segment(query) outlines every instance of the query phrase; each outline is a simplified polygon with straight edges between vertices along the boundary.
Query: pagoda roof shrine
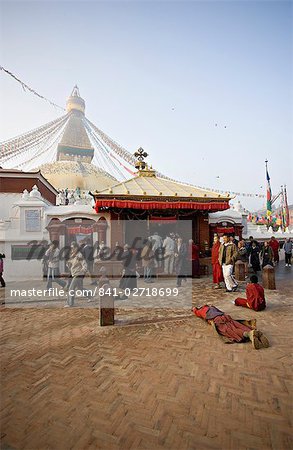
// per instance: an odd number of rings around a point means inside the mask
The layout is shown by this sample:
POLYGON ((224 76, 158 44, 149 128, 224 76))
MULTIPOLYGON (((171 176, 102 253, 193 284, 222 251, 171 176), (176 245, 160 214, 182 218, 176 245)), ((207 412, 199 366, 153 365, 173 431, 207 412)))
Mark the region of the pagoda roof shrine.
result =
POLYGON ((135 154, 139 158, 136 164, 138 171, 134 177, 126 181, 115 184, 107 189, 100 191, 96 191, 94 194, 96 201, 96 210, 99 211, 104 208, 126 208, 130 209, 159 210, 201 210, 216 211, 228 209, 230 198, 228 194, 224 195, 211 191, 198 188, 191 185, 185 184, 161 177, 157 175, 155 170, 149 168, 144 159, 148 155, 141 147, 135 154))

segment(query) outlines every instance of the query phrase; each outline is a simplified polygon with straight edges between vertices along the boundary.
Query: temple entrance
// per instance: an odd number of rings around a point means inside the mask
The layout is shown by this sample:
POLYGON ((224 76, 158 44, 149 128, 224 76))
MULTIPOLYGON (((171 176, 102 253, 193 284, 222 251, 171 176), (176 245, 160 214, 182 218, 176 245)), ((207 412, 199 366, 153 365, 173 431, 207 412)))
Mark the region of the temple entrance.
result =
POLYGON ((187 240, 192 238, 196 243, 199 237, 198 228, 198 219, 196 215, 192 215, 194 216, 185 218, 180 216, 158 217, 151 216, 150 218, 146 217, 144 220, 140 219, 132 219, 123 220, 124 226, 124 238, 122 244, 126 243, 131 246, 135 240, 141 242, 148 238, 156 233, 163 239, 171 233, 178 235, 187 240))
POLYGON ((70 246, 72 242, 76 241, 80 247, 88 243, 93 246, 94 242, 94 227, 95 221, 90 219, 80 218, 75 218, 73 219, 68 219, 63 222, 65 226, 64 235, 65 233, 65 246, 70 246))

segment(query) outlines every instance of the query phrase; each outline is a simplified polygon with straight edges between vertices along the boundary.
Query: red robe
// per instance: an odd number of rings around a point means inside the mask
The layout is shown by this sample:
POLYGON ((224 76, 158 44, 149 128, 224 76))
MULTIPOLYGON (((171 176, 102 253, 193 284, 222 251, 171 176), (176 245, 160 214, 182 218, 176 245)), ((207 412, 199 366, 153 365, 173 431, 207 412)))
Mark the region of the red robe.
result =
POLYGON ((249 283, 246 288, 246 293, 247 299, 242 298, 238 298, 234 301, 236 306, 241 306, 249 308, 258 311, 264 310, 266 308, 266 304, 265 300, 264 291, 263 287, 257 283, 249 283))
POLYGON ((279 262, 279 250, 280 246, 278 241, 276 240, 278 239, 271 239, 269 242, 269 244, 273 251, 274 257, 274 261, 279 262))
POLYGON ((196 316, 201 318, 209 322, 214 324, 214 327, 218 334, 225 338, 227 343, 242 342, 248 338, 243 333, 251 331, 253 327, 242 323, 233 319, 229 316, 212 306, 205 305, 199 308, 193 308, 193 311, 196 316))
POLYGON ((213 244, 212 251, 212 258, 213 278, 213 283, 219 283, 225 280, 223 278, 222 268, 219 262, 219 249, 221 244, 218 240, 218 242, 213 244))

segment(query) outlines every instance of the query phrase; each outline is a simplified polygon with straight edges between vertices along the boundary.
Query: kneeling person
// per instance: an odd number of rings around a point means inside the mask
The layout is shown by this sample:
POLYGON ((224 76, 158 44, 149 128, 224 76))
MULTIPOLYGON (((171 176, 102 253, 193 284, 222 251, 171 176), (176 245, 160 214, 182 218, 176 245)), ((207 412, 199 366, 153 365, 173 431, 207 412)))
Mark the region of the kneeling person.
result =
POLYGON ((263 287, 258 283, 258 278, 255 274, 250 277, 250 282, 246 288, 246 293, 247 299, 241 298, 237 298, 234 302, 236 306, 241 306, 246 307, 252 309, 256 311, 261 311, 266 308, 266 304, 263 287))

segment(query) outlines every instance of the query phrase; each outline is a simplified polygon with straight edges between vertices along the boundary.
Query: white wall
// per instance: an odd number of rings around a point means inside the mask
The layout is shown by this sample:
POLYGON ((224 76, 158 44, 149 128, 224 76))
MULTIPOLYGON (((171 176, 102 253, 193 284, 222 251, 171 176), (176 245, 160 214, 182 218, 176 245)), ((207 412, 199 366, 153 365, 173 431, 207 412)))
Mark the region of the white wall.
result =
POLYGON ((14 208, 12 209, 13 204, 16 202, 20 201, 21 199, 22 194, 18 193, 0 193, 0 220, 8 220, 12 214, 13 217, 14 212, 14 208))

